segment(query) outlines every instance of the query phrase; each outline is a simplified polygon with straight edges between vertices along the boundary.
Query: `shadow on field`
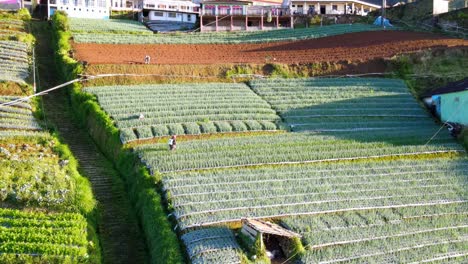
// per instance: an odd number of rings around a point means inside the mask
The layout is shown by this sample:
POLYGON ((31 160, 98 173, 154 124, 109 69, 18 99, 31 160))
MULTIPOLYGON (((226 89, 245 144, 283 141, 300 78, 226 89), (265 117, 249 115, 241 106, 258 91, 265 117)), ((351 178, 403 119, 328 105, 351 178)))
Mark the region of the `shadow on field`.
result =
MULTIPOLYGON (((341 139, 352 140, 362 142, 385 142, 397 145, 424 144, 429 140, 440 127, 427 111, 423 108, 411 97, 407 95, 403 95, 396 95, 365 97, 349 99, 316 105, 290 109, 280 114, 288 128, 293 132, 302 132, 334 136, 341 139)), ((436 142, 449 142, 453 141, 444 129, 436 138, 436 142)))

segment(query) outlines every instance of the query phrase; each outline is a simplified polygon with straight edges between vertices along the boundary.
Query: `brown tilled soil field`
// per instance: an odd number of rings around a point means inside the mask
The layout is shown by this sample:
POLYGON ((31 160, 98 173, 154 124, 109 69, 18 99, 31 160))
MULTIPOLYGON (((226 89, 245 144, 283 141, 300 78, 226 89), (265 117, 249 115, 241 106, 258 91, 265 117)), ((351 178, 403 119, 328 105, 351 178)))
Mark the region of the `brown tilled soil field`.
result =
POLYGON ((387 58, 399 54, 434 48, 461 46, 468 46, 468 41, 427 33, 399 31, 380 31, 376 32, 364 32, 347 34, 323 38, 291 42, 285 42, 254 44, 205 44, 189 45, 173 44, 143 45, 137 44, 127 45, 105 44, 74 44, 74 55, 78 60, 85 61, 90 64, 142 64, 146 54, 151 56, 151 64, 212 64, 235 63, 272 63, 299 64, 315 62, 362 61, 378 58, 387 58))

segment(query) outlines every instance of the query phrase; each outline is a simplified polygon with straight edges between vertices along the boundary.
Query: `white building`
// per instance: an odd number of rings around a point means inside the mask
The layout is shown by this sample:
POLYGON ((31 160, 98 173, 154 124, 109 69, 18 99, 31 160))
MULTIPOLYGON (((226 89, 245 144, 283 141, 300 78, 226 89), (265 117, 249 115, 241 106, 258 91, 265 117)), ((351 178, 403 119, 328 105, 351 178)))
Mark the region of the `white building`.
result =
POLYGON ((433 15, 436 15, 448 12, 449 10, 449 1, 447 0, 433 0, 433 15))
POLYGON ((55 11, 59 10, 64 11, 68 14, 69 17, 87 18, 102 19, 108 19, 110 16, 110 8, 111 4, 110 0, 48 0, 48 7, 47 9, 48 13, 47 15, 49 19, 53 15, 55 11))
POLYGON ((144 10, 148 10, 148 19, 151 21, 161 21, 174 22, 189 23, 194 24, 197 19, 197 15, 199 12, 199 4, 196 4, 190 1, 176 0, 144 0, 142 6, 144 10))
POLYGON ((371 0, 367 1, 355 0, 348 0, 350 1, 342 0, 290 0, 289 5, 290 9, 293 14, 311 14, 334 15, 353 14, 366 16, 368 12, 376 10, 381 8, 381 1, 371 0))

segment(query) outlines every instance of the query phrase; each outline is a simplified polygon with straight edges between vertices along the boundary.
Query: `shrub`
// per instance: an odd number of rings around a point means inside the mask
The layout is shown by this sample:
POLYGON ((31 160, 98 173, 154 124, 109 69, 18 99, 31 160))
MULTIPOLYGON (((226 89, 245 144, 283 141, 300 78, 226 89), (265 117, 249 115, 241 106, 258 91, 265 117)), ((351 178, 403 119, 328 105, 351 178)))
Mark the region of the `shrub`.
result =
POLYGON ((213 122, 201 122, 200 124, 201 132, 204 133, 216 133, 217 131, 217 129, 213 122))
POLYGON ((197 123, 184 123, 183 125, 185 132, 185 134, 192 135, 196 135, 201 134, 200 127, 197 123))
POLYGON ((67 13, 63 11, 57 11, 54 13, 53 20, 53 26, 56 31, 63 31, 65 32, 69 30, 69 22, 67 13))
POLYGON ((166 125, 156 125, 152 127, 152 131, 154 136, 156 137, 169 135, 169 130, 166 125))
POLYGON ((215 126, 217 127, 217 131, 220 132, 230 132, 232 131, 232 127, 228 122, 224 121, 216 121, 218 122, 214 122, 215 126))

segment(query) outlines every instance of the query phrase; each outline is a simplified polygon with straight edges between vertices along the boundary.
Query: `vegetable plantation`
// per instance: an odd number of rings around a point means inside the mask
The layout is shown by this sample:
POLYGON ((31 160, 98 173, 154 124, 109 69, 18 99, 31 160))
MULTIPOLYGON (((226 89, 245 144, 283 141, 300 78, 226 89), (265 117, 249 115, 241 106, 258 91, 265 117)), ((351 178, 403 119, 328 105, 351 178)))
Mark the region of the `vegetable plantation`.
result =
POLYGON ((210 263, 214 264, 223 263, 230 263, 232 264, 236 263, 241 264, 240 253, 240 248, 236 241, 233 233, 230 229, 221 227, 219 228, 208 228, 195 230, 184 234, 181 238, 185 245, 192 264, 206 264, 210 263))
POLYGON ((69 18, 70 27, 71 31, 76 32, 90 33, 111 34, 117 33, 124 34, 152 35, 154 33, 145 27, 142 23, 133 20, 113 19, 104 20, 81 18, 69 18))
POLYGON ((313 133, 302 133, 271 135, 251 136, 239 138, 224 138, 201 140, 186 142, 178 146, 178 151, 168 154, 166 143, 160 143, 144 145, 135 147, 141 159, 151 171, 167 172, 228 167, 232 167, 273 164, 296 163, 313 163, 323 161, 334 161, 382 157, 395 157, 403 155, 414 155, 443 152, 464 152, 463 147, 453 141, 447 133, 441 133, 429 144, 424 144, 438 130, 434 129, 428 131, 422 130, 400 131, 377 131, 370 134, 364 134, 359 132, 348 132, 332 136, 313 133))
POLYGON ((0 252, 0 262, 5 263, 19 262, 26 263, 30 263, 39 261, 42 263, 86 263, 89 261, 88 248, 88 242, 86 237, 87 229, 87 224, 86 220, 82 215, 75 213, 45 213, 33 211, 24 211, 13 209, 8 209, 0 208, 0 252))
POLYGON ((465 177, 468 166, 468 161, 465 157, 458 159, 439 159, 435 161, 431 159, 383 161, 342 162, 294 166, 264 167, 250 169, 220 170, 201 172, 173 173, 165 174, 163 181, 167 196, 170 200, 176 217, 182 229, 211 224, 238 221, 243 217, 263 218, 280 217, 295 215, 315 215, 326 213, 352 211, 367 209, 397 208, 414 207, 442 204, 455 204, 466 202, 467 197, 465 177))
POLYGON ((8 81, 20 83, 25 83, 29 75, 29 60, 28 53, 29 49, 28 44, 22 42, 5 40, 5 41, 0 40, 0 81, 8 81))
POLYGON ((305 79, 283 80, 279 79, 261 80, 256 80, 249 82, 253 89, 272 105, 284 119, 292 131, 340 132, 351 131, 366 131, 371 132, 381 130, 395 130, 402 131, 418 129, 430 131, 434 126, 434 122, 429 116, 415 101, 403 81, 394 79, 360 78, 347 78, 345 79, 305 79))
POLYGON ((301 258, 302 263, 332 263, 345 261, 355 263, 378 263, 401 262, 406 263, 423 261, 428 262, 437 260, 443 262, 450 260, 460 261, 468 256, 468 249, 466 245, 468 241, 468 208, 465 200, 465 203, 446 205, 416 208, 387 209, 367 211, 335 213, 304 217, 300 216, 283 220, 287 226, 302 233, 309 251, 301 258), (414 214, 413 209, 419 209, 421 214, 414 214), (438 206, 438 210, 432 209, 438 206))
POLYGON ((174 134, 185 134, 192 135, 204 133, 253 131, 262 130, 275 130, 279 118, 270 106, 244 84, 230 84, 216 83, 211 84, 148 85, 132 86, 121 86, 87 87, 85 91, 95 94, 101 106, 114 120, 116 125, 121 131, 121 142, 164 136, 174 134))
MULTIPOLYGON (((24 103, 19 103, 12 106, 0 106, 0 129, 8 129, 31 130, 41 130, 40 126, 34 117, 32 113, 32 109, 31 105, 27 102, 22 102, 24 103)), ((0 96, 0 104, 3 103, 13 101, 19 97, 5 96, 0 96)))
POLYGON ((103 26, 97 25, 97 21, 88 26, 80 27, 80 19, 73 19, 71 25, 72 34, 76 43, 93 43, 132 44, 223 44, 246 43, 259 43, 285 41, 293 41, 307 39, 312 39, 348 33, 381 30, 381 28, 376 26, 364 24, 341 24, 318 27, 313 27, 301 29, 286 29, 266 31, 239 32, 195 33, 157 34, 151 35, 130 33, 124 33, 126 24, 118 25, 120 23, 125 23, 119 21, 103 22, 99 21, 103 26), (108 23, 112 23, 112 29, 107 29, 103 30, 102 27, 107 27, 108 23), (114 32, 111 34, 103 34, 103 32, 114 32))

